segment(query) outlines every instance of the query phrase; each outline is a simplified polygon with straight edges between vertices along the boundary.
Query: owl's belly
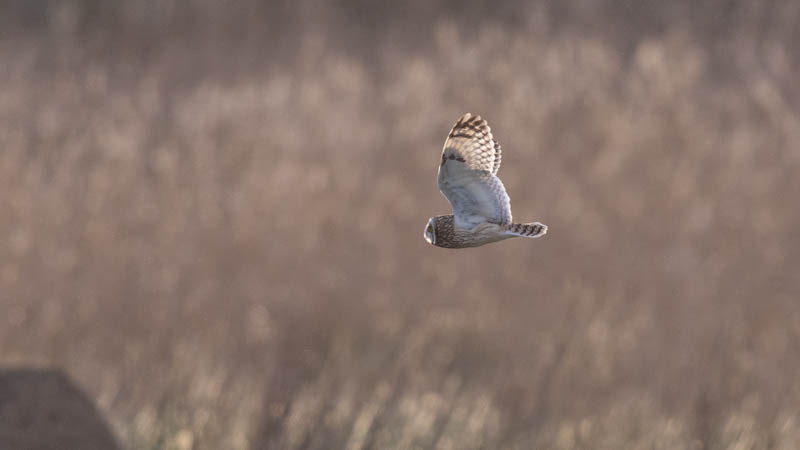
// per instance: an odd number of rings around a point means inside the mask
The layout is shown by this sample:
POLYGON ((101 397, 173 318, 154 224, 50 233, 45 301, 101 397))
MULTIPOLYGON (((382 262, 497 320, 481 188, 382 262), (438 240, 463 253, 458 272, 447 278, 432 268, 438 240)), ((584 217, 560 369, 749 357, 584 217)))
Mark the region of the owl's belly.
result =
POLYGON ((456 229, 454 241, 459 243, 463 247, 475 247, 507 239, 515 236, 506 234, 505 230, 499 225, 491 223, 483 223, 470 230, 466 230, 456 229))

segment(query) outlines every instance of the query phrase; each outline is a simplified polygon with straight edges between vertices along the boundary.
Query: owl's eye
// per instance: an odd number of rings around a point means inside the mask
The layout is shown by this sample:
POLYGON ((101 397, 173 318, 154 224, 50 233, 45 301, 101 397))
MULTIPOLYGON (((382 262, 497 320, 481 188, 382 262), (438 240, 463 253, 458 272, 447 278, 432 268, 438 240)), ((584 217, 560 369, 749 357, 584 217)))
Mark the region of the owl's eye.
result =
POLYGON ((429 243, 435 245, 436 238, 435 235, 435 228, 431 220, 427 223, 424 234, 424 239, 429 243))

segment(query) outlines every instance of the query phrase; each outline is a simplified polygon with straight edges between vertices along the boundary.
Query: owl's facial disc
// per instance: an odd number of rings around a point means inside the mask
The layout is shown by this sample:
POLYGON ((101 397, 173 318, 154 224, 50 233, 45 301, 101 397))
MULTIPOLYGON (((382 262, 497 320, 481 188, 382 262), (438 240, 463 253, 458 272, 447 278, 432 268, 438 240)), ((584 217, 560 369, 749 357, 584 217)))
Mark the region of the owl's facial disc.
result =
POLYGON ((427 242, 433 245, 435 245, 436 240, 435 231, 434 218, 430 218, 426 226, 424 237, 427 242))

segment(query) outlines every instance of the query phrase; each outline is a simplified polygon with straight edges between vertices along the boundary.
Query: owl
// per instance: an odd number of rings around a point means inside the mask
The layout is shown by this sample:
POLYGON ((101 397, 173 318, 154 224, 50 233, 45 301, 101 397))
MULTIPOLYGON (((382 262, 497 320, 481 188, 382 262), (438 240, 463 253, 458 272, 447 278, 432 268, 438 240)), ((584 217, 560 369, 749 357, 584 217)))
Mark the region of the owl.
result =
POLYGON ((502 182, 496 175, 501 163, 501 147, 493 137, 487 122, 479 116, 467 113, 456 122, 445 141, 438 172, 438 187, 453 208, 453 214, 436 216, 429 219, 424 234, 426 241, 435 246, 446 248, 461 248, 474 247, 514 237, 539 238, 547 232, 547 226, 538 222, 520 224, 512 222, 510 200, 502 182))

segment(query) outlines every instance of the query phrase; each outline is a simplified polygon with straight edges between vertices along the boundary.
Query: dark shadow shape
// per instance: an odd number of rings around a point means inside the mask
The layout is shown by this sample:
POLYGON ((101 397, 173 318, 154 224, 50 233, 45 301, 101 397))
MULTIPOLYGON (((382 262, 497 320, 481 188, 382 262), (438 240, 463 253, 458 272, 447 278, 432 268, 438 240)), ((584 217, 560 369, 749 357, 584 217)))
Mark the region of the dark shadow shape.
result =
POLYGON ((114 450, 120 448, 110 431, 108 425, 85 393, 71 381, 67 375, 59 370, 37 369, 1 369, 0 374, 0 449, 35 450, 56 450, 71 449, 94 450, 114 450))

